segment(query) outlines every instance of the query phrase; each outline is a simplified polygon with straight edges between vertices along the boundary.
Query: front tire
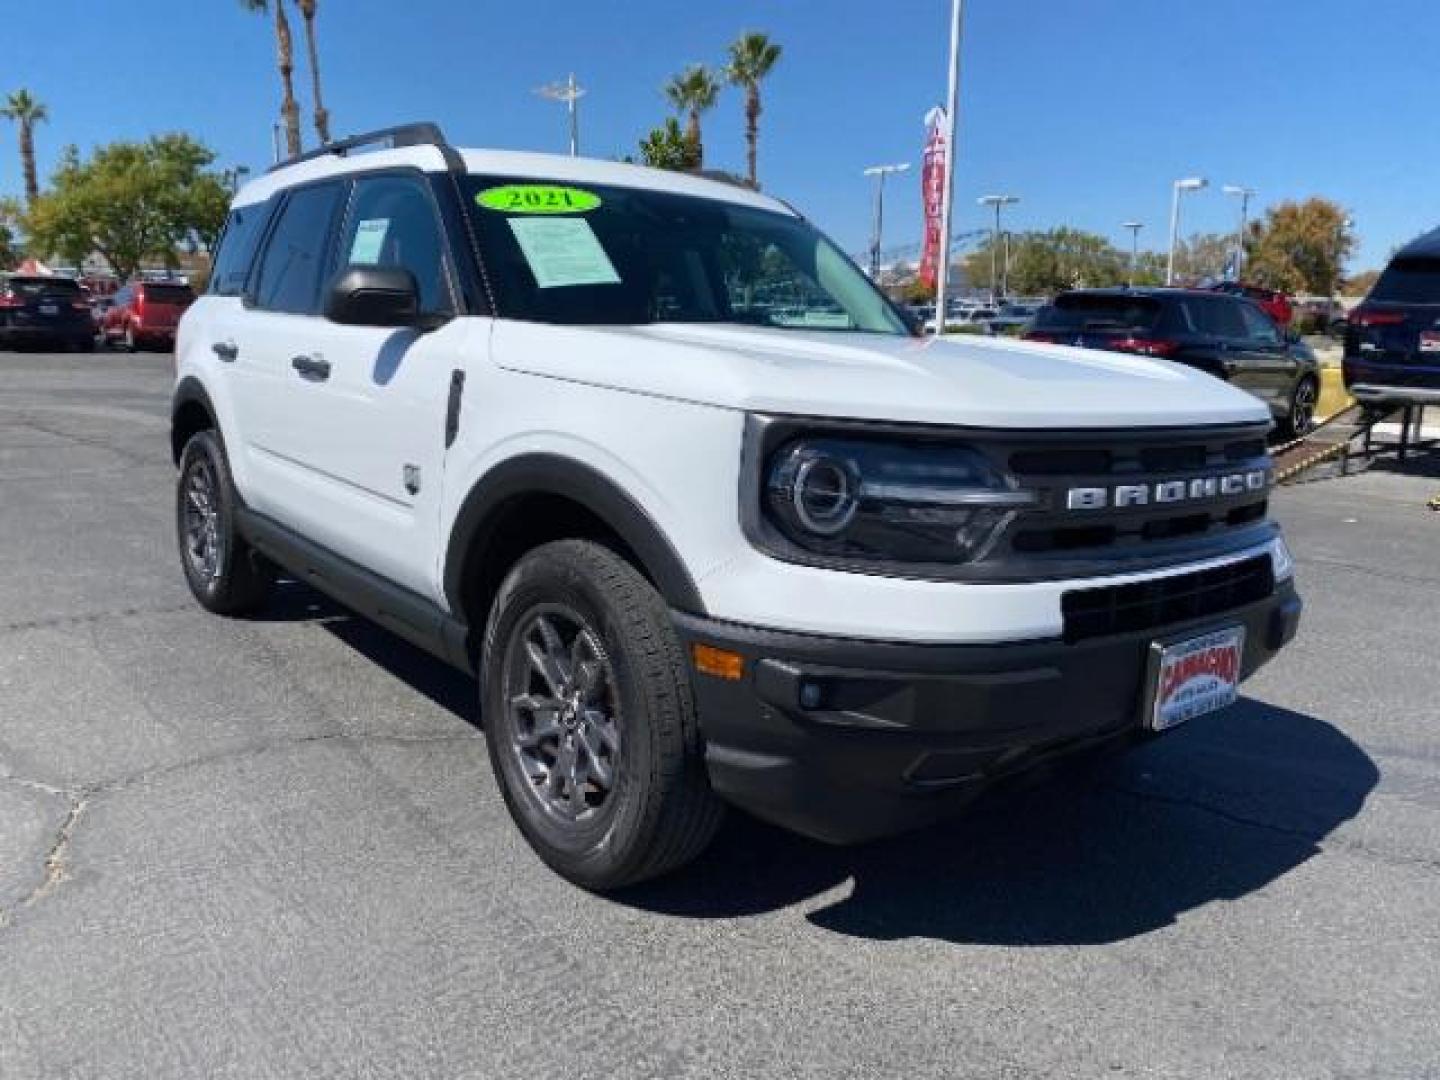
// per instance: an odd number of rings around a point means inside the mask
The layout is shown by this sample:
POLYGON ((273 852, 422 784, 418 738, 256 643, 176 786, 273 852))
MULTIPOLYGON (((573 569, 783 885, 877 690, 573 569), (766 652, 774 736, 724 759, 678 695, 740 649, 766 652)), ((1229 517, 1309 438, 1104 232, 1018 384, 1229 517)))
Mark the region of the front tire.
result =
POLYGON ((274 581, 273 569, 239 535, 235 514, 239 503, 221 442, 214 432, 207 430, 193 434, 182 452, 176 502, 177 535, 184 574, 192 593, 203 608, 217 614, 234 615, 254 611, 265 603, 274 581))
POLYGON ((513 819, 542 860, 567 879, 590 890, 614 889, 665 873, 693 859, 708 845, 719 825, 723 807, 709 786, 685 657, 661 596, 630 564, 606 548, 588 541, 564 540, 539 547, 520 560, 500 588, 486 631, 482 661, 482 709, 492 766, 513 819))

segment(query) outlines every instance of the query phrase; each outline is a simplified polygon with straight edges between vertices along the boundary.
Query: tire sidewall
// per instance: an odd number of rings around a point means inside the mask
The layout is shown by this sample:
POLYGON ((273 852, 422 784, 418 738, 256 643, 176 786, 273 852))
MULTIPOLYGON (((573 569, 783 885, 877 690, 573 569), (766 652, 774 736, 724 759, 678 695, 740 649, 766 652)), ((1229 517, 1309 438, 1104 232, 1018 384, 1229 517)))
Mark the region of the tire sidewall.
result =
POLYGON ((1290 401, 1290 410, 1287 422, 1290 436, 1295 437, 1306 435, 1314 426, 1319 397, 1319 385, 1317 380, 1307 374, 1299 380, 1292 391, 1290 401), (1295 407, 1302 392, 1307 386, 1313 391, 1309 417, 1303 427, 1297 423, 1296 411, 1295 407))
POLYGON ((240 555, 241 545, 237 543, 233 489, 223 447, 215 434, 207 429, 192 436, 182 452, 179 476, 176 488, 176 537, 185 577, 192 592, 203 605, 212 609, 224 606, 235 571, 235 561, 240 555), (215 479, 214 497, 219 511, 218 527, 222 537, 223 555, 220 573, 214 578, 206 579, 197 574, 187 551, 185 533, 185 487, 191 469, 200 457, 208 461, 215 479))
POLYGON ((603 587, 551 550, 540 549, 522 561, 504 582, 493 606, 482 652, 481 706, 492 765, 513 818, 544 861, 568 877, 581 883, 603 880, 617 866, 629 861, 637 844, 643 841, 650 793, 646 780, 656 772, 650 709, 619 612, 603 587), (538 605, 558 602, 571 608, 598 634, 607 653, 618 699, 621 742, 616 782, 608 804, 593 822, 563 827, 535 802, 510 743, 512 729, 506 699, 505 668, 514 633, 538 605))

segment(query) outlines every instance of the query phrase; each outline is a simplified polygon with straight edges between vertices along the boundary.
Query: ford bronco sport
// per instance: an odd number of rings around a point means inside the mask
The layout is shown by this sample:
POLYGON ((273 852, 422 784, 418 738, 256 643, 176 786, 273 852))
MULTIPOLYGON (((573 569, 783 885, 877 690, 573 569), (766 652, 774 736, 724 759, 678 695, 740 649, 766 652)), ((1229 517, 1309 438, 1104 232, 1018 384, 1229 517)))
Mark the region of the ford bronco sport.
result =
POLYGON ((449 147, 432 124, 351 139, 280 166, 238 192, 206 292, 179 327, 172 435, 182 567, 197 601, 217 614, 256 610, 281 569, 479 678, 478 707, 498 785, 519 828, 547 864, 587 888, 612 888, 675 868, 704 849, 728 803, 815 837, 843 843, 881 836, 950 812, 994 780, 1080 747, 1124 745, 1231 702, 1237 685, 1293 638, 1300 614, 1288 551, 1268 512, 1267 408, 1224 382, 1167 362, 1015 341, 923 339, 835 246, 787 205, 737 184, 607 162, 449 147))

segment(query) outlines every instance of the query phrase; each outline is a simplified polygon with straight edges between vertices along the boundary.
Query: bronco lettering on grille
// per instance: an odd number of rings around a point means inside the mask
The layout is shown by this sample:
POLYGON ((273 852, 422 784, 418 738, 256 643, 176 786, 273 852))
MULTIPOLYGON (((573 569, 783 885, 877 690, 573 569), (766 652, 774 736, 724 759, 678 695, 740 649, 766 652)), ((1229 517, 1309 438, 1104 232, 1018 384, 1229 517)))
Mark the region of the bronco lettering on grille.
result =
POLYGON ((1112 487, 1079 487, 1068 489, 1065 508, 1074 511, 1084 511, 1186 502, 1267 490, 1272 476, 1267 468, 1246 471, 1182 480, 1165 481, 1147 484, 1125 484, 1112 487))

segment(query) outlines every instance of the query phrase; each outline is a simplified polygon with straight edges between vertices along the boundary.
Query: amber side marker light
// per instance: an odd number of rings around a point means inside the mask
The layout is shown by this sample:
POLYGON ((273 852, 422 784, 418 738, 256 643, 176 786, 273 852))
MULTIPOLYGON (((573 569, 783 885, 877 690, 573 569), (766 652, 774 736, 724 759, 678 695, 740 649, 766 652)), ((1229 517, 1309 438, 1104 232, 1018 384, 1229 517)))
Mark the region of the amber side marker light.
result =
POLYGON ((729 681, 738 681, 743 677, 744 667, 744 659, 742 655, 705 644, 695 643, 692 647, 692 658, 696 670, 704 674, 729 681))

